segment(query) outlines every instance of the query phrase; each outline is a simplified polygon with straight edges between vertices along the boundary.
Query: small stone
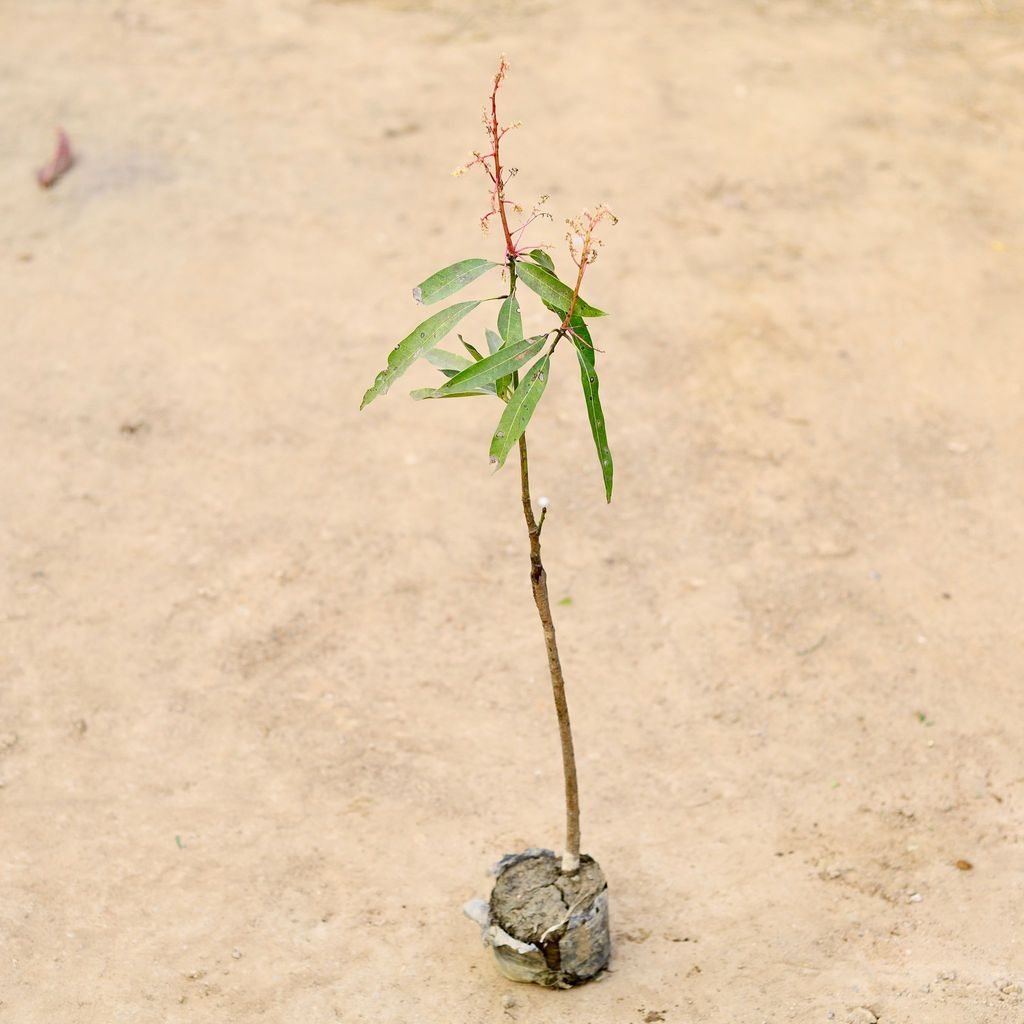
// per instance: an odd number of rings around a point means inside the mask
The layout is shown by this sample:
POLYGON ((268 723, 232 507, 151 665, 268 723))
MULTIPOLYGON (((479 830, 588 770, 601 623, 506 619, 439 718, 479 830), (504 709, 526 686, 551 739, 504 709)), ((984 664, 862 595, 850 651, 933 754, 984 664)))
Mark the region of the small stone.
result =
POLYGON ((232 958, 237 960, 242 958, 243 953, 236 947, 232 949, 231 954, 232 958))
POLYGON ((940 971, 937 977, 937 980, 942 981, 954 981, 957 977, 957 972, 953 969, 948 971, 940 971))
POLYGON ((922 902, 923 898, 921 894, 917 893, 914 893, 909 896, 908 901, 910 903, 918 903, 922 902))
POLYGON ((502 1007, 506 1010, 513 1009, 516 1005, 516 999, 512 993, 506 993, 502 998, 502 1007))
POLYGON ((814 553, 818 556, 824 558, 841 558, 853 554, 856 550, 854 546, 846 543, 841 543, 833 538, 819 538, 813 545, 814 553))
POLYGON ((850 1011, 847 1017, 848 1024, 877 1024, 878 1018, 871 1010, 865 1007, 859 1007, 850 1011))

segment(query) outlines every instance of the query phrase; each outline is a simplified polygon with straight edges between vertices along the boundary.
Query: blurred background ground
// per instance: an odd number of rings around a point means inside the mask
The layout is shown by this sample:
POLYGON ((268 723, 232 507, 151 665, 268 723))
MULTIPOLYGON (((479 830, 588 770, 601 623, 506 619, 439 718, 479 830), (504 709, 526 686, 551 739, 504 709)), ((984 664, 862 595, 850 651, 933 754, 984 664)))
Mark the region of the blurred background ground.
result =
MULTIPOLYGON (((0 828, 0 1021, 34 1022, 630 1022, 1001 1024, 1024 1016, 1020 584, 1024 570, 1024 213, 1024 13, 1011 2, 480 2, 9 0, 0 7, 0 440, 0 828), (605 980, 568 994, 517 987, 498 978, 460 904, 486 891, 485 868, 505 851, 561 842, 560 765, 513 472, 489 475, 486 452, 495 410, 472 403, 411 404, 402 386, 360 415, 357 404, 389 347, 417 321, 409 287, 446 262, 501 251, 475 225, 486 203, 479 179, 448 175, 481 140, 478 114, 500 52, 512 60, 502 109, 526 125, 507 140, 519 198, 549 193, 558 220, 603 199, 621 216, 588 280, 590 300, 613 313, 597 330, 617 498, 606 508, 571 357, 557 365, 531 434, 536 492, 551 497, 545 553, 557 611, 581 761, 585 844, 611 881, 615 958, 605 980), (81 157, 50 193, 33 182, 61 124, 81 157)), ((561 244, 558 224, 533 238, 561 244)))

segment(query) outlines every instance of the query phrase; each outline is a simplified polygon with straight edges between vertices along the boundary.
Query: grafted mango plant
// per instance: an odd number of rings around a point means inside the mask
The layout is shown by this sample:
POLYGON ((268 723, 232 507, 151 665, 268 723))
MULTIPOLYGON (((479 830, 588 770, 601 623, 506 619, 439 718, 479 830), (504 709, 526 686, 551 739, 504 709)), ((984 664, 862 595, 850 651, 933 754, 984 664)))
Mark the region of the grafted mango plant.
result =
POLYGON ((500 225, 503 249, 500 260, 466 258, 434 273, 412 290, 415 300, 428 306, 450 298, 467 286, 499 270, 505 285, 498 296, 456 302, 429 316, 393 348, 383 369, 362 398, 361 409, 385 393, 417 360, 425 359, 446 378, 439 386, 412 390, 414 400, 480 397, 493 399, 502 405, 489 444, 490 462, 499 470, 514 449, 518 450, 522 506, 529 541, 531 585, 543 632, 561 744, 566 803, 566 839, 560 859, 547 849, 534 848, 505 856, 496 867, 497 879, 489 902, 471 901, 466 910, 480 925, 503 973, 512 979, 565 988, 595 976, 606 964, 610 954, 606 881, 596 861, 580 852, 580 818, 576 765, 564 681, 541 552, 541 538, 548 507, 542 498, 538 517, 531 496, 526 430, 544 395, 560 345, 575 353, 583 397, 607 500, 612 501, 613 465, 602 407, 590 321, 607 315, 584 299, 580 290, 601 243, 595 234, 602 222, 616 220, 605 205, 567 221, 568 254, 575 270, 564 281, 545 246, 527 247, 524 239, 532 225, 550 220, 543 196, 528 214, 505 191, 516 170, 502 165, 502 139, 518 124, 501 125, 496 98, 509 66, 503 56, 483 115, 489 145, 455 173, 480 167, 489 181, 490 208, 480 220, 485 231, 495 222, 500 225), (481 303, 498 303, 495 328, 486 330, 484 343, 476 345, 458 335, 465 354, 437 347, 481 303), (520 300, 525 287, 554 317, 548 330, 525 338, 520 300))

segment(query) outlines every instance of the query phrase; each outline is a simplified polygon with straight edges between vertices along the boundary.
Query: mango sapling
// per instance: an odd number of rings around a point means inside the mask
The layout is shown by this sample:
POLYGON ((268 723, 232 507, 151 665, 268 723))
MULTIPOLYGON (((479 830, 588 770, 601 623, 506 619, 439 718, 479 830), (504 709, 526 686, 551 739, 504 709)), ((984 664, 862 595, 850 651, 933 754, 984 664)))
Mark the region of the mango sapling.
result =
POLYGON ((580 814, 575 757, 563 676, 541 552, 541 538, 548 507, 542 498, 538 518, 531 498, 526 429, 545 392, 558 346, 564 341, 575 350, 586 408, 608 502, 612 498, 613 466, 599 393, 595 348, 587 321, 606 315, 583 299, 580 293, 586 270, 596 257, 601 242, 594 234, 601 223, 615 218, 604 205, 568 221, 568 250, 576 271, 572 285, 558 278, 553 258, 542 248, 525 249, 523 237, 530 224, 549 217, 539 203, 528 216, 505 192, 516 170, 502 165, 501 142, 514 125, 502 126, 497 115, 497 93, 509 67, 502 57, 484 116, 489 148, 456 171, 456 175, 479 165, 490 181, 490 208, 480 221, 486 231, 494 217, 501 226, 504 251, 500 263, 480 258, 464 259, 433 274, 413 290, 415 300, 427 306, 447 298, 488 273, 501 268, 508 290, 495 298, 455 302, 423 321, 390 352, 387 365, 363 396, 361 409, 388 391, 397 378, 423 357, 448 379, 441 386, 411 391, 414 400, 490 396, 505 404, 490 442, 490 461, 500 470, 514 447, 518 448, 522 507, 529 540, 532 590, 543 631, 561 744, 566 806, 566 840, 562 855, 535 848, 504 857, 495 868, 497 878, 489 903, 472 901, 466 911, 479 923, 501 970, 508 977, 552 987, 570 987, 596 975, 607 964, 610 953, 606 882, 597 861, 580 853, 580 814), (462 341, 468 357, 436 348, 440 341, 483 302, 499 302, 495 331, 486 330, 486 357, 474 344, 462 341), (556 317, 556 325, 543 333, 525 338, 519 296, 522 284, 556 317), (515 228, 509 218, 523 217, 515 228))

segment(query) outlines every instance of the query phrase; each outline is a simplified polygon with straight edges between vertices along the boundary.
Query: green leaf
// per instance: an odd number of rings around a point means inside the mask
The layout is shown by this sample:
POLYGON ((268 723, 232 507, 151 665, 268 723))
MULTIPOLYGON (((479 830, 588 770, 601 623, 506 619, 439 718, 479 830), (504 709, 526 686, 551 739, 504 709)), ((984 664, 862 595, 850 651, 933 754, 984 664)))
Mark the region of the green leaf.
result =
POLYGON ((519 304, 514 294, 510 294, 504 301, 499 310, 497 321, 498 332, 505 344, 513 344, 523 341, 523 332, 521 312, 519 304))
POLYGON ((452 391, 464 391, 494 383, 500 378, 520 369, 525 363, 537 353, 547 340, 547 334, 504 346, 497 352, 472 365, 452 378, 437 390, 439 396, 452 391))
MULTIPOLYGON (((492 355, 501 349, 504 343, 501 337, 494 331, 487 329, 486 334, 488 346, 492 355)), ((498 379, 495 383, 496 392, 499 397, 503 397, 512 380, 512 376, 505 376, 498 379)))
POLYGON ((556 274, 555 268, 553 260, 547 252, 538 248, 532 250, 528 253, 529 257, 535 262, 554 275, 556 274))
POLYGON ((550 359, 546 354, 533 365, 519 384, 505 408, 492 439, 490 447, 490 460, 500 468, 504 463, 509 452, 522 435, 545 389, 549 373, 550 359))
POLYGON ((405 373, 415 360, 433 348, 459 321, 480 304, 480 299, 456 304, 439 311, 416 327, 405 339, 398 343, 389 355, 387 367, 378 374, 372 386, 365 392, 360 407, 364 408, 380 395, 386 394, 390 387, 398 377, 405 373))
POLYGON ((440 370, 458 372, 472 365, 471 361, 463 356, 443 350, 434 348, 428 351, 425 355, 426 360, 440 370))
POLYGON ((471 397, 485 395, 495 395, 493 389, 480 389, 439 394, 435 388, 421 388, 410 391, 410 397, 417 401, 439 398, 450 398, 471 397))
POLYGON ((419 303, 427 305, 448 297, 499 264, 483 259, 467 259, 456 263, 433 274, 413 289, 413 297, 419 303))
MULTIPOLYGON (((564 311, 568 310, 572 297, 572 289, 544 268, 528 263, 517 263, 517 272, 518 278, 545 301, 564 311)), ((607 315, 602 311, 591 306, 578 296, 573 313, 582 317, 595 317, 607 315)))
POLYGON ((461 334, 458 336, 460 341, 476 362, 482 361, 483 357, 479 351, 471 344, 465 341, 461 334))
MULTIPOLYGON (((514 294, 510 294, 505 300, 499 310, 497 325, 502 343, 506 346, 523 342, 523 331, 520 307, 517 299, 514 294)), ((504 396, 512 384, 513 380, 511 374, 506 374, 496 380, 496 391, 499 396, 504 396)))
POLYGON ((581 372, 581 381, 590 425, 602 472, 606 494, 606 501, 610 503, 612 495, 613 477, 613 462, 609 448, 604 415, 599 394, 599 381, 595 366, 596 359, 589 330, 583 320, 574 317, 571 326, 579 338, 568 335, 576 350, 581 372))

